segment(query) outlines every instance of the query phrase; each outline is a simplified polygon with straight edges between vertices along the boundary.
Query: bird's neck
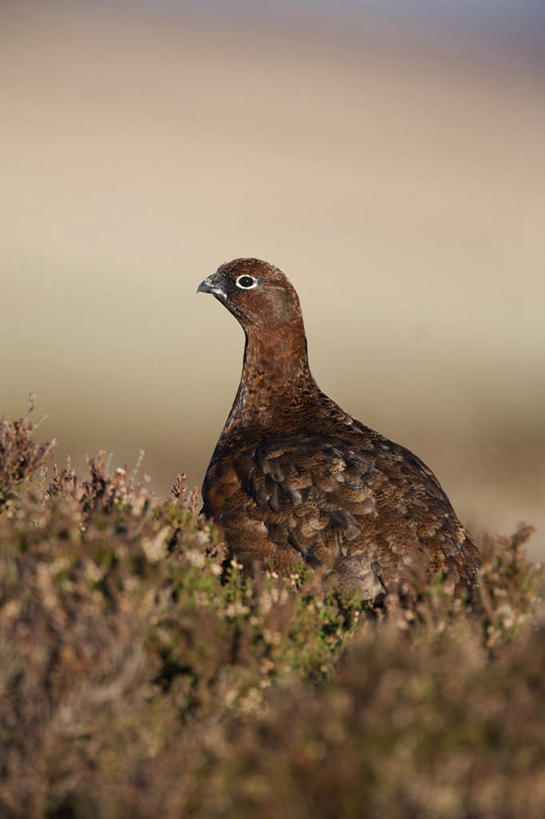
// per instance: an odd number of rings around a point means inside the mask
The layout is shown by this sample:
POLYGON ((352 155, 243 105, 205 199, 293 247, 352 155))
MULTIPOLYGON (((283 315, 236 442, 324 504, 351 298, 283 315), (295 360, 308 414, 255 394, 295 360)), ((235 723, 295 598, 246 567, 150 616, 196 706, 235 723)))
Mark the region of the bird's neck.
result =
POLYGON ((252 327, 246 330, 246 342, 242 375, 238 391, 224 431, 249 424, 269 426, 303 409, 316 393, 318 389, 309 368, 306 337, 301 320, 276 332, 257 331, 252 327))

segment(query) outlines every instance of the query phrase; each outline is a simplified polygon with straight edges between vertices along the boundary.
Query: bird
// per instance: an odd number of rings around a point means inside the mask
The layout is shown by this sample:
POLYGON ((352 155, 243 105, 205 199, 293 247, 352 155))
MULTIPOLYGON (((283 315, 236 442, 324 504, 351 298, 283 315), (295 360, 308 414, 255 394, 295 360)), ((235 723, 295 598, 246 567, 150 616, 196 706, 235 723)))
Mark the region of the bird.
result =
POLYGON ((245 333, 243 369, 238 391, 208 466, 202 489, 204 515, 214 521, 223 533, 229 554, 249 574, 259 565, 287 577, 308 567, 312 576, 318 571, 325 581, 366 601, 380 601, 395 590, 403 594, 438 575, 453 580, 456 592, 473 589, 479 569, 479 552, 469 532, 463 527, 436 476, 414 453, 354 419, 320 389, 310 371, 304 322, 297 292, 283 272, 270 263, 254 258, 239 258, 222 265, 199 284, 197 292, 211 293, 238 320, 245 333))

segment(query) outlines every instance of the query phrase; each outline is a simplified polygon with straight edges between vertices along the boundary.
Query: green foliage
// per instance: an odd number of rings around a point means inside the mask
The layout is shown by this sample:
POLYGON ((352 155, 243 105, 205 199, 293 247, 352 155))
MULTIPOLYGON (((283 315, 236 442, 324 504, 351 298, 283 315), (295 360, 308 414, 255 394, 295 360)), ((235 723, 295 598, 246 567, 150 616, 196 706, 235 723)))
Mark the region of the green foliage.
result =
POLYGON ((311 574, 282 579, 263 569, 247 580, 236 562, 228 561, 219 531, 197 514, 195 493, 188 493, 181 475, 169 499, 157 498, 124 468, 107 475, 104 453, 89 462, 89 477, 84 481, 70 469, 46 468, 53 445, 33 443, 30 416, 0 425, 0 815, 7 817, 272 817, 481 817, 542 816, 544 804, 545 630, 539 593, 541 570, 524 559, 522 546, 530 531, 522 528, 510 539, 488 539, 484 545, 480 590, 472 601, 456 599, 448 583, 437 577, 410 607, 391 597, 379 608, 366 607, 322 586, 311 574))

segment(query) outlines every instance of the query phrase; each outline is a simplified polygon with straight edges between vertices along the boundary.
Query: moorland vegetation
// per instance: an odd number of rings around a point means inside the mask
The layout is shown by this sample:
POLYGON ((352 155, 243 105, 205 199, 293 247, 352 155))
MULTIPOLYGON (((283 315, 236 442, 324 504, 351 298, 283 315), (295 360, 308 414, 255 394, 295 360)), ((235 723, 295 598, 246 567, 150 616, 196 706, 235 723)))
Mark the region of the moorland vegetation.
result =
POLYGON ((105 819, 129 817, 236 817, 241 819, 391 817, 503 819, 543 817, 545 810, 545 623, 541 592, 542 570, 525 558, 524 545, 532 530, 523 525, 511 537, 489 537, 483 541, 479 591, 471 600, 456 598, 447 578, 417 587, 410 606, 394 594, 373 608, 322 586, 318 576, 296 574, 283 579, 262 568, 248 579, 226 554, 219 532, 198 514, 198 500, 180 475, 169 498, 160 498, 126 468, 108 469, 104 452, 89 460, 87 476, 54 464, 54 443, 38 443, 30 410, 24 418, 0 421, 0 816, 105 819))

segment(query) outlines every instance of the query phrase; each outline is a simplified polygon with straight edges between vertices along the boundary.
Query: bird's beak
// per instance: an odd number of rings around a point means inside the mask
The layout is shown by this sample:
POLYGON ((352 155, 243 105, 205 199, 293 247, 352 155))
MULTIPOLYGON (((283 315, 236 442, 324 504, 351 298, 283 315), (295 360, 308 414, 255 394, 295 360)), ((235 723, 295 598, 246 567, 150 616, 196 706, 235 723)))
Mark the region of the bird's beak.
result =
POLYGON ((197 293, 201 292, 208 293, 213 292, 212 287, 209 280, 212 277, 209 277, 201 282, 198 287, 197 289, 197 293))
POLYGON ((197 292, 211 293, 217 297, 224 298, 226 297, 225 291, 222 287, 217 274, 213 274, 202 281, 197 288, 197 292))

